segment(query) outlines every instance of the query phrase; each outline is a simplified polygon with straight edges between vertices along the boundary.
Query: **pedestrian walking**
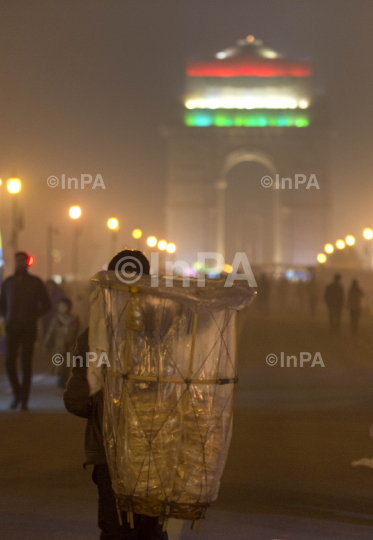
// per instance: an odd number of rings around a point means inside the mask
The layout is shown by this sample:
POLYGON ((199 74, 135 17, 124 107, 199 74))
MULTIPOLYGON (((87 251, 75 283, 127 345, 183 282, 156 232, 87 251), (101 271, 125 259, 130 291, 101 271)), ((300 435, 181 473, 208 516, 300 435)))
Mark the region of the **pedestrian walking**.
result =
POLYGON ((338 334, 340 330, 342 311, 344 303, 344 292, 343 288, 341 284, 341 275, 337 273, 334 277, 334 281, 327 286, 325 292, 324 298, 328 308, 329 314, 330 329, 333 334, 338 334))
POLYGON ((28 254, 24 252, 18 252, 15 256, 15 273, 4 281, 1 291, 0 300, 0 314, 5 317, 6 333, 6 369, 13 393, 13 399, 10 406, 11 409, 16 409, 21 402, 21 410, 28 410, 28 404, 32 375, 32 362, 34 345, 37 335, 37 319, 46 313, 50 308, 50 302, 45 285, 40 278, 29 274, 28 269, 28 254), (22 382, 19 381, 17 370, 17 356, 19 348, 21 352, 22 382))
POLYGON ((348 292, 347 305, 350 312, 351 333, 356 334, 358 330, 359 321, 361 314, 362 309, 361 306, 362 300, 364 293, 360 287, 357 280, 353 280, 350 288, 348 292))
POLYGON ((72 313, 72 301, 68 298, 64 298, 59 301, 57 308, 57 313, 51 323, 44 340, 44 347, 47 348, 49 343, 53 342, 53 355, 58 355, 62 361, 57 367, 57 386, 64 390, 70 374, 70 365, 67 361, 68 355, 72 358, 74 349, 79 332, 79 317, 72 313))
MULTIPOLYGON (((124 514, 120 523, 118 513, 115 494, 113 490, 105 452, 102 431, 103 418, 104 398, 102 389, 92 395, 87 377, 87 359, 89 351, 89 327, 79 336, 74 354, 75 357, 82 357, 83 363, 77 362, 73 368, 64 393, 64 402, 68 411, 78 416, 88 418, 85 437, 86 465, 94 464, 92 478, 98 489, 99 502, 98 507, 98 524, 101 531, 100 540, 168 540, 167 532, 163 532, 158 518, 134 513, 134 529, 130 527, 124 514)), ((142 252, 135 250, 124 250, 116 255, 109 264, 108 270, 118 270, 117 266, 122 261, 125 268, 126 260, 131 259, 132 268, 136 274, 149 274, 150 270, 149 261, 142 252)))

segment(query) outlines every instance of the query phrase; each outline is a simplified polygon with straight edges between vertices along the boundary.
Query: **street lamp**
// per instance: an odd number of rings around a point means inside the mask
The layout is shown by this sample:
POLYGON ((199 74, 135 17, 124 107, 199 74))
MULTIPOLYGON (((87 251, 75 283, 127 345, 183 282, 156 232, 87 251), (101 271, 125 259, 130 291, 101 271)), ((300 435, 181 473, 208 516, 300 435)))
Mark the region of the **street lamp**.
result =
POLYGON ((363 232, 363 237, 367 240, 372 240, 373 236, 373 230, 370 228, 365 228, 363 232))
POLYGON ((355 237, 351 235, 347 235, 345 239, 345 241, 348 246, 352 246, 354 245, 356 240, 355 241, 355 237))
POLYGON ((69 213, 70 217, 75 220, 76 219, 78 219, 81 215, 82 212, 80 207, 78 206, 72 206, 71 208, 70 206, 69 213))
POLYGON ((341 250, 344 249, 346 244, 345 243, 343 240, 339 239, 338 241, 337 239, 335 246, 336 244, 337 249, 341 250))
POLYGON ((18 251, 18 236, 19 232, 22 228, 21 216, 19 212, 18 203, 18 198, 17 196, 20 192, 22 188, 22 184, 20 178, 10 178, 7 182, 7 189, 10 194, 12 194, 12 223, 11 244, 15 253, 18 251))
POLYGON ((158 246, 159 250, 163 251, 166 250, 167 246, 167 242, 165 240, 161 240, 158 242, 158 246))
POLYGON ((150 247, 155 247, 157 244, 157 238, 153 236, 151 236, 147 238, 147 245, 150 247))
POLYGON ((327 258, 325 254, 323 253, 319 253, 317 256, 317 260, 320 264, 324 264, 326 262, 327 258))
POLYGON ((329 254, 333 253, 334 251, 334 246, 332 244, 328 243, 324 246, 324 251, 329 254))
POLYGON ((78 206, 72 206, 69 210, 69 214, 70 218, 74 221, 73 238, 73 242, 72 265, 72 273, 75 279, 78 280, 78 264, 79 242, 79 238, 81 231, 80 225, 78 220, 81 216, 82 212, 81 208, 78 206))

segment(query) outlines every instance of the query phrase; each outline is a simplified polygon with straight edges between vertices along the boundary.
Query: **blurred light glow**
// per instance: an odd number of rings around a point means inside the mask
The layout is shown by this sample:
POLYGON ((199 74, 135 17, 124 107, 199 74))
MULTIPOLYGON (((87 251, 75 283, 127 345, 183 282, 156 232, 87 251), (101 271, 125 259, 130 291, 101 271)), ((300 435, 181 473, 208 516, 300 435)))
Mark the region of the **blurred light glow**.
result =
POLYGON ((298 108, 305 109, 309 108, 309 103, 305 99, 298 100, 291 97, 284 97, 280 95, 275 95, 262 97, 258 96, 242 95, 234 96, 228 97, 227 96, 195 99, 187 99, 184 106, 188 109, 265 109, 294 109, 298 108))
POLYGON ((368 240, 371 240, 373 237, 373 230, 370 228, 365 228, 363 232, 363 237, 368 240))
POLYGON ((35 260, 33 256, 31 255, 29 255, 27 259, 27 264, 28 266, 32 266, 35 262, 35 260))
POLYGON ((8 192, 12 194, 16 194, 20 192, 21 190, 21 180, 17 178, 10 178, 7 182, 7 188, 8 192))
POLYGON ((157 245, 157 238, 153 236, 151 236, 147 238, 147 244, 149 247, 153 247, 157 245))
POLYGON ((70 218, 74 219, 78 219, 81 216, 82 212, 80 207, 78 206, 72 206, 71 208, 70 206, 69 212, 70 218))
POLYGON ((345 242, 342 240, 340 239, 336 241, 336 244, 335 244, 338 249, 341 250, 345 248, 345 242))
POLYGON ((249 35, 246 37, 246 41, 249 42, 253 42, 255 41, 255 37, 253 35, 249 35))
POLYGON ((241 110, 229 110, 231 111, 219 110, 215 111, 209 110, 195 110, 193 111, 187 111, 185 115, 185 125, 189 126, 206 127, 214 125, 220 127, 238 126, 253 127, 263 127, 267 125, 283 127, 296 127, 300 128, 307 127, 310 122, 308 117, 304 115, 300 116, 290 110, 286 113, 282 112, 251 112, 244 112, 241 110))
POLYGON ((168 253, 174 253, 176 251, 176 247, 174 243, 169 243, 166 248, 168 253))
POLYGON ((233 267, 229 264, 225 264, 223 268, 223 270, 224 272, 229 274, 230 273, 233 271, 233 267))
POLYGON ((355 244, 355 237, 352 235, 347 235, 345 239, 346 244, 349 246, 351 246, 355 244))
POLYGON ((134 229, 132 232, 132 234, 133 238, 138 239, 140 239, 142 237, 142 233, 141 229, 134 229))
POLYGON ((317 256, 317 261, 321 264, 325 263, 327 259, 326 255, 323 253, 319 253, 317 256))
POLYGON ((328 243, 324 246, 324 249, 326 253, 330 254, 334 252, 334 246, 332 244, 328 243))
POLYGON ((117 218, 109 218, 107 222, 107 225, 110 230, 117 230, 119 227, 119 222, 117 218))
POLYGON ((158 248, 163 251, 164 250, 167 248, 167 242, 164 240, 160 240, 158 243, 158 248))

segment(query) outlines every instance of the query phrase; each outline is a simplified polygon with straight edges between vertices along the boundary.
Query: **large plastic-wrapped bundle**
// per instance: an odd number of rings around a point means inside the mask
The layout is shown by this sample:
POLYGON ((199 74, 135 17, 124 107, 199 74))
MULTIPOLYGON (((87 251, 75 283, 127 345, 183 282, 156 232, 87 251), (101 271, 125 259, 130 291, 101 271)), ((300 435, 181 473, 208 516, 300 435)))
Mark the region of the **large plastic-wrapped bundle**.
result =
POLYGON ((104 351, 110 363, 103 371, 104 399, 104 440, 113 487, 120 511, 127 511, 128 519, 132 522, 132 512, 163 517, 166 528, 168 517, 196 520, 203 518, 207 507, 217 496, 231 438, 233 406, 237 379, 236 344, 236 311, 250 303, 254 293, 243 280, 230 287, 224 287, 224 279, 207 280, 204 287, 198 287, 196 281, 191 279, 188 287, 183 286, 181 278, 158 278, 158 286, 152 286, 150 276, 142 276, 133 287, 123 284, 113 272, 101 272, 92 279, 98 288, 91 308, 90 349, 100 357, 104 351))

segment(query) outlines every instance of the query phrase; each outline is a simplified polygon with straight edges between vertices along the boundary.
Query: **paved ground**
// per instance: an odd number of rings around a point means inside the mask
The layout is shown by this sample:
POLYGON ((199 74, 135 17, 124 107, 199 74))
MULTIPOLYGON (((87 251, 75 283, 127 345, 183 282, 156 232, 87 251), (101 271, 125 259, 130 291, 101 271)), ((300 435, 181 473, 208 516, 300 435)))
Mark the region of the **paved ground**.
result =
MULTIPOLYGON (((198 538, 220 540, 228 538, 261 540, 366 539, 373 537, 373 513, 372 509, 373 469, 365 467, 352 467, 351 463, 364 457, 373 458, 373 443, 368 434, 373 417, 372 321, 366 321, 360 337, 352 340, 346 331, 338 338, 330 338, 323 320, 312 321, 305 316, 290 316, 279 314, 266 320, 251 312, 240 317, 240 381, 235 410, 234 435, 218 501, 210 509, 198 535, 189 529, 189 523, 172 522, 170 530, 170 540, 198 538), (283 367, 279 364, 270 367, 265 361, 268 353, 300 356, 300 351, 313 353, 320 352, 325 366, 283 367)), ((60 394, 51 376, 36 374, 30 413, 8 412, 6 408, 10 397, 7 383, 0 379, 0 422, 2 437, 0 456, 0 539, 5 540, 85 540, 98 538, 96 523, 96 492, 89 473, 82 468, 84 421, 64 413, 60 394)))

